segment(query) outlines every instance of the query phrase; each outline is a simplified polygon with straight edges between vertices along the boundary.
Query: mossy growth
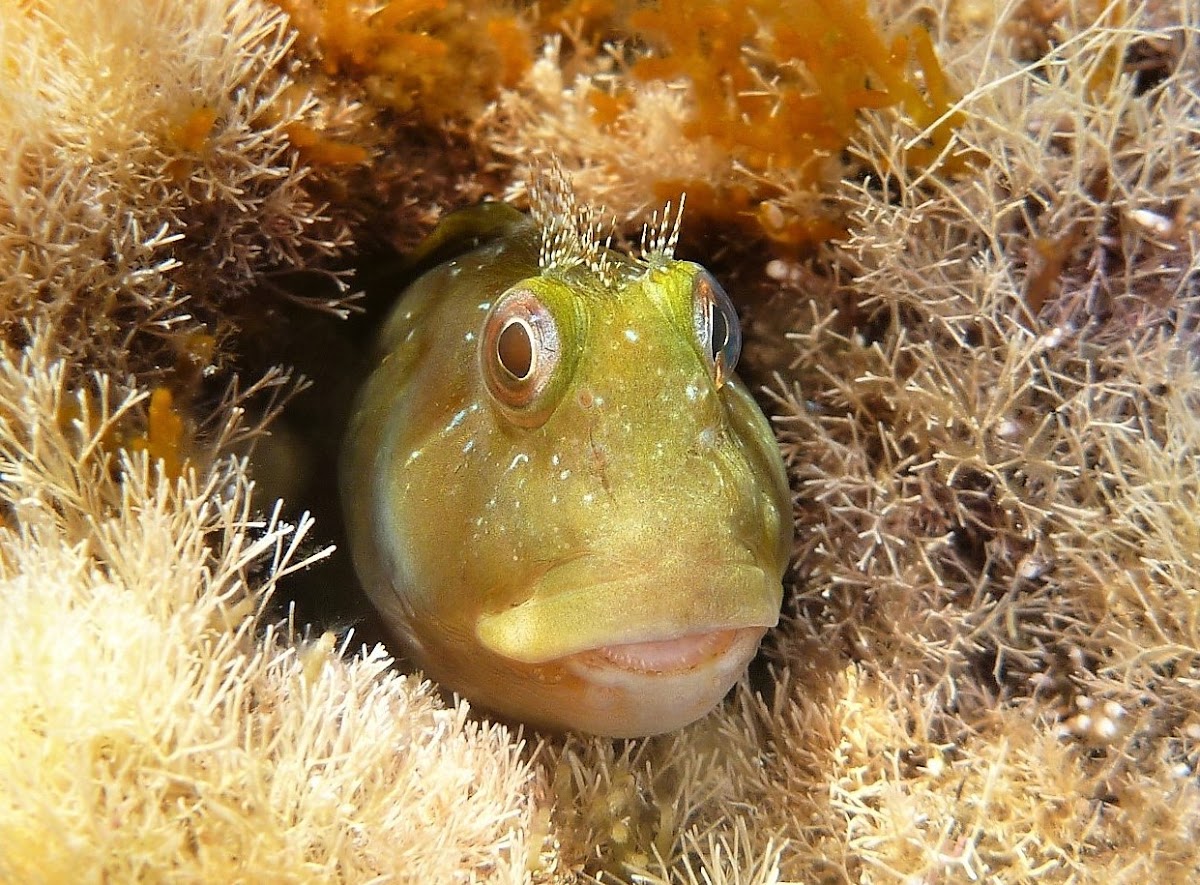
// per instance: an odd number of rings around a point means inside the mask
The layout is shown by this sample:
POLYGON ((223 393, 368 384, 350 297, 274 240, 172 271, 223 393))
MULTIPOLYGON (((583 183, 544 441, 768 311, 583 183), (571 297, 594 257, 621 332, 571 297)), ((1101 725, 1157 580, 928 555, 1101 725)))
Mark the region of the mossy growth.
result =
POLYGON ((305 270, 328 281, 328 289, 311 301, 335 312, 344 309, 344 272, 332 265, 350 245, 358 204, 351 198, 332 205, 327 195, 350 190, 347 176, 367 155, 355 140, 367 130, 358 109, 329 92, 319 98, 297 80, 297 66, 285 64, 295 37, 282 13, 255 0, 212 0, 183 4, 28 3, 0 0, 0 282, 0 336, 17 347, 28 340, 30 322, 52 324, 59 341, 92 367, 120 374, 153 366, 160 382, 177 360, 207 360, 214 369, 231 355, 223 348, 196 345, 207 335, 228 343, 237 324, 232 315, 253 300, 239 297, 267 292, 295 299, 270 277, 305 270))
POLYGON ((506 3, 432 0, 273 0, 289 17, 317 55, 325 74, 350 78, 361 83, 373 104, 436 125, 463 120, 479 112, 501 87, 514 87, 532 62, 533 42, 529 24, 506 3))
MULTIPOLYGON (((727 153, 732 164, 745 169, 749 180, 724 189, 705 182, 665 181, 659 186, 664 196, 679 189, 691 193, 693 207, 708 215, 751 214, 771 238, 790 244, 816 243, 845 232, 838 217, 786 213, 771 200, 767 179, 775 168, 790 170, 794 187, 815 191, 830 183, 830 168, 858 129, 861 111, 899 106, 925 136, 901 157, 907 168, 921 169, 940 159, 962 114, 949 111, 954 96, 926 30, 914 24, 889 41, 870 14, 865 0, 805 0, 793 3, 717 0, 698 4, 675 0, 638 8, 628 19, 633 31, 654 46, 653 54, 636 60, 631 71, 639 81, 688 82, 695 105, 682 130, 685 137, 707 139, 727 153)), ((951 154, 942 166, 946 173, 960 172, 966 162, 963 154, 951 154)))
POLYGON ((518 89, 507 91, 485 121, 488 142, 522 166, 551 152, 577 173, 576 184, 589 199, 611 206, 620 221, 644 220, 651 203, 687 192, 692 215, 766 235, 785 250, 814 245, 845 233, 845 213, 829 196, 835 181, 853 170, 845 151, 861 129, 865 114, 893 111, 910 131, 907 146, 897 161, 911 172, 936 168, 941 175, 956 175, 980 159, 953 142, 962 114, 953 106, 958 97, 938 57, 929 30, 912 20, 884 28, 862 0, 803 0, 797 3, 662 0, 650 4, 575 2, 542 4, 539 23, 567 34, 566 49, 555 43, 518 89), (652 159, 665 155, 677 161, 666 166, 652 159))
MULTIPOLYGON (((719 247, 682 253, 713 265, 748 316, 744 364, 769 377, 796 502, 798 544, 785 613, 752 674, 717 713, 676 734, 630 743, 554 737, 535 748, 395 673, 381 651, 355 655, 345 636, 306 641, 263 620, 269 593, 324 551, 299 520, 252 498, 243 393, 189 399, 196 378, 224 368, 238 341, 283 334, 275 312, 254 328, 197 318, 230 310, 282 267, 317 267, 347 247, 344 201, 326 207, 306 188, 323 174, 294 122, 355 146, 369 127, 326 128, 322 120, 356 119, 328 77, 313 96, 293 79, 310 74, 281 15, 254 0, 175 4, 0 0, 1 86, 0 301, 7 344, 0 343, 0 709, 0 880, 364 881, 586 883, 1195 882, 1200 872, 1200 373, 1198 366, 1200 27, 1193 0, 1133 3, 944 1, 915 11, 905 0, 873 0, 888 54, 906 34, 904 75, 927 103, 934 95, 909 30, 923 20, 963 115, 931 164, 912 162, 933 131, 904 103, 853 111, 856 129, 813 195, 780 163, 750 174, 712 134, 686 133, 698 106, 688 74, 637 76, 640 60, 682 65, 678 39, 632 28, 633 4, 588 0, 543 9, 532 30, 564 32, 474 130, 475 146, 514 158, 506 171, 556 153, 584 200, 608 203, 627 222, 661 205, 662 181, 707 182, 717 195, 742 186, 788 216, 841 218, 846 235, 801 260, 739 235, 760 228, 757 206, 683 221, 719 247), (956 177, 946 162, 962 150, 988 158, 956 177), (175 480, 149 463, 175 452, 188 459, 175 480)), ((410 176, 387 191, 422 218, 463 179, 433 176, 393 149, 410 176)), ((492 173, 476 156, 462 162, 477 181, 492 173)))

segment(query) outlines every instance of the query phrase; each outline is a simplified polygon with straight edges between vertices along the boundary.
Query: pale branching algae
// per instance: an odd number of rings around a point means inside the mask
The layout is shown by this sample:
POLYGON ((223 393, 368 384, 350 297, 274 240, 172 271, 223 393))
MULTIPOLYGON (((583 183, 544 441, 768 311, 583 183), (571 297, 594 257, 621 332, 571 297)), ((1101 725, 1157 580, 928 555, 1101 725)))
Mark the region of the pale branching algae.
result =
POLYGON ((361 394, 342 455, 342 492, 354 561, 365 588, 415 663, 441 684, 481 706, 535 725, 633 737, 673 730, 709 712, 743 673, 764 634, 778 619, 792 530, 789 490, 776 440, 764 415, 733 372, 741 342, 736 314, 721 286, 702 266, 673 258, 679 215, 668 212, 645 233, 641 254, 633 258, 602 244, 594 213, 578 206, 560 176, 548 175, 535 189, 533 218, 497 202, 448 217, 426 248, 440 253, 460 240, 468 249, 423 276, 399 299, 380 337, 377 363, 361 394))

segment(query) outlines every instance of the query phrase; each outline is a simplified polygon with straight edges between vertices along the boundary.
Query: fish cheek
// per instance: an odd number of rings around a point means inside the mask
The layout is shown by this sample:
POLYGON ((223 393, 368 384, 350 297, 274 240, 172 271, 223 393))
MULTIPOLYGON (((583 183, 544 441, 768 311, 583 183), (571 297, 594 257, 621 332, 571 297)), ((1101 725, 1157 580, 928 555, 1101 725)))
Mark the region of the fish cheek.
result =
POLYGON ((407 598, 414 628, 426 636, 443 629, 460 636, 473 635, 472 599, 465 583, 477 545, 472 543, 479 498, 486 493, 486 474, 478 444, 478 414, 469 383, 453 377, 440 386, 418 376, 409 387, 404 407, 389 417, 388 441, 375 467, 381 481, 376 506, 384 513, 380 526, 380 545, 389 551, 398 591, 407 598))
POLYGON ((735 381, 722 390, 730 433, 743 465, 745 490, 742 496, 741 528, 764 565, 773 564, 781 576, 791 553, 794 528, 791 516, 791 494, 778 444, 769 423, 741 382, 735 381))

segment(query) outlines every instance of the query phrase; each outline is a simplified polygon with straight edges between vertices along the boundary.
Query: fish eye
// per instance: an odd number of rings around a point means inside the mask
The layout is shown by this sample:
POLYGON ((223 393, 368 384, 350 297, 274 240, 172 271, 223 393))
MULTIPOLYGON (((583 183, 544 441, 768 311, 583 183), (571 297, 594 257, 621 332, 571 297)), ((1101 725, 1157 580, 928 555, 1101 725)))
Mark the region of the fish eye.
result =
POLYGON ((700 271, 693 282, 693 318, 697 337, 708 359, 719 388, 734 369, 740 356, 741 340, 740 325, 732 303, 724 289, 707 271, 700 271))
POLYGON ((500 368, 506 372, 515 380, 523 380, 529 377, 533 369, 534 353, 533 331, 523 318, 514 317, 507 320, 500 333, 496 345, 496 355, 500 368))
POLYGON ((509 414, 516 423, 531 427, 538 422, 531 420, 522 420, 522 410, 530 409, 549 385, 561 353, 559 330, 552 313, 533 291, 519 287, 500 297, 485 319, 480 348, 481 369, 490 394, 509 414))

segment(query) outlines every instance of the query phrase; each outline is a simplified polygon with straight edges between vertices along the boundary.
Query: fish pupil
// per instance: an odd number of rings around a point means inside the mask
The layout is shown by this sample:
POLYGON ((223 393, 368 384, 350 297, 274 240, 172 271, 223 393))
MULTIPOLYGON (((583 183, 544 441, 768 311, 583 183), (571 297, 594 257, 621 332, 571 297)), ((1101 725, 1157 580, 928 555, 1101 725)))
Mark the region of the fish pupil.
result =
POLYGON ((521 380, 528 378, 532 371, 534 358, 532 334, 527 324, 521 320, 513 318, 505 326, 497 339, 497 358, 503 369, 516 379, 521 380))
POLYGON ((698 339, 707 352, 711 367, 720 384, 736 365, 740 354, 741 336, 737 315, 729 298, 722 287, 705 271, 697 276, 693 284, 693 313, 698 339))
POLYGON ((730 328, 728 319, 723 311, 714 304, 711 308, 711 354, 714 359, 721 355, 730 339, 730 328))

